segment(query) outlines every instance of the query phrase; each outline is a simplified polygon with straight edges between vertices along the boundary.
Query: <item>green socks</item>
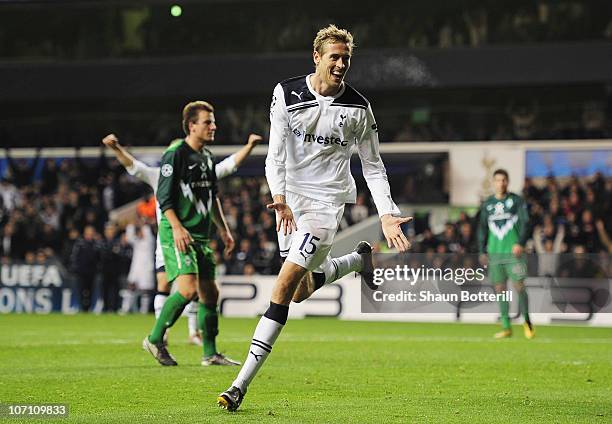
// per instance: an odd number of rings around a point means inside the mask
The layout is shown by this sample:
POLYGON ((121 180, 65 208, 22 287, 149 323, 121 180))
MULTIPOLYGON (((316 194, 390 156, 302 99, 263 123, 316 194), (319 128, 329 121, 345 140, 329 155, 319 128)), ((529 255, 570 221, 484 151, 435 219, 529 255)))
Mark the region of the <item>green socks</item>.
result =
POLYGON ((154 344, 158 344, 162 342, 166 329, 172 326, 181 315, 185 307, 189 302, 189 300, 183 297, 179 292, 176 292, 168 297, 164 305, 149 337, 149 341, 154 344))
POLYGON ((519 311, 521 312, 526 323, 530 324, 529 312, 528 309, 528 297, 526 289, 522 289, 518 294, 519 298, 519 311))
POLYGON ((218 319, 217 304, 206 304, 198 303, 199 307, 197 316, 198 328, 201 332, 203 341, 203 352, 205 357, 211 356, 217 353, 215 340, 218 333, 218 319))
POLYGON ((509 315, 509 302, 507 301, 500 301, 499 304, 501 317, 502 329, 507 330, 511 328, 510 324, 509 315))

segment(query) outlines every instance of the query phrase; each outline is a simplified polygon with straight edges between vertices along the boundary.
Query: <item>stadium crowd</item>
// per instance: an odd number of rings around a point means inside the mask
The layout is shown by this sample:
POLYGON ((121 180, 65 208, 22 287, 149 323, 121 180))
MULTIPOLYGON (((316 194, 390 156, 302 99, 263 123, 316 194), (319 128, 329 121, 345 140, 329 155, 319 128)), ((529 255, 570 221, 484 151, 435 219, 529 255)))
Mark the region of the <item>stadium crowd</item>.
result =
MULTIPOLYGON (((134 308, 134 296, 119 296, 122 287, 127 287, 127 294, 134 292, 134 281, 130 281, 130 264, 136 259, 133 250, 143 245, 152 262, 154 244, 144 240, 147 234, 155 230, 154 200, 146 187, 128 175, 114 160, 108 162, 102 154, 98 160, 84 160, 78 156, 74 159, 38 159, 33 160, 11 159, 0 182, 0 256, 3 262, 10 260, 40 263, 50 260, 59 261, 74 277, 83 292, 81 309, 89 310, 96 279, 100 281, 106 310, 128 312, 134 308), (109 214, 114 208, 141 197, 136 221, 130 223, 130 231, 109 221, 109 214)), ((612 252, 612 243, 609 236, 612 225, 612 180, 598 174, 587 181, 573 177, 563 186, 554 178, 548 178, 545 187, 538 188, 529 178, 525 180, 523 195, 528 203, 532 236, 528 247, 533 252, 612 252)), ((211 245, 215 250, 219 274, 246 275, 260 274, 265 275, 276 274, 280 268, 274 215, 264 207, 269 201, 268 187, 263 177, 255 178, 230 177, 220 182, 221 201, 230 227, 236 240, 236 248, 230 258, 223 258, 223 246, 220 240, 213 240, 211 245)), ((477 218, 462 212, 458 221, 447 223, 441 234, 434 234, 426 223, 418 232, 409 231, 414 252, 448 253, 453 252, 477 253, 476 226, 477 218)), ((345 228, 375 213, 367 195, 360 194, 356 204, 346 208, 341 227, 345 228)), ((150 280, 149 291, 154 289, 154 275, 151 267, 150 280)))

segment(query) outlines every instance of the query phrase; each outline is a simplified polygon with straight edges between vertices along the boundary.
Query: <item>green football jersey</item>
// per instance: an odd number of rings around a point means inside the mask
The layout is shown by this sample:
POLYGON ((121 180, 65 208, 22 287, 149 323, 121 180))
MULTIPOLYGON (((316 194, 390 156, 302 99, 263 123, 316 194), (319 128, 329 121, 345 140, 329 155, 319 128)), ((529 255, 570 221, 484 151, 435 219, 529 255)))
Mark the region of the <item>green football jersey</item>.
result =
POLYGON ((528 214, 525 202, 521 197, 513 193, 507 193, 503 199, 498 199, 493 195, 486 199, 481 205, 480 212, 479 230, 478 235, 480 251, 490 253, 501 253, 508 254, 512 252, 512 248, 515 243, 524 246, 528 237, 528 214))
POLYGON ((173 144, 165 151, 160 164, 160 174, 157 192, 157 198, 162 214, 160 225, 160 230, 170 230, 170 224, 163 212, 169 209, 173 209, 184 227, 189 231, 194 239, 198 241, 210 240, 212 225, 212 212, 217 193, 217 187, 214 161, 211 152, 204 148, 200 153, 194 150, 183 140, 182 140, 173 144))

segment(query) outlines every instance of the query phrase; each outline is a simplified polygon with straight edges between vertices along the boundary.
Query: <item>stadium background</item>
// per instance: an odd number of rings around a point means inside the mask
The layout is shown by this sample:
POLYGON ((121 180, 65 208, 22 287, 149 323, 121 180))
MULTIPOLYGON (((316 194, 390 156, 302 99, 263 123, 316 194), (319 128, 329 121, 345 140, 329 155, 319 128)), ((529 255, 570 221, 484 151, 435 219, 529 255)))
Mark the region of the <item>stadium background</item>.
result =
MULTIPOLYGON (((138 157, 154 165, 170 140, 180 136, 180 109, 189 99, 204 98, 216 104, 219 127, 214 149, 220 159, 236 149, 218 146, 243 144, 250 132, 268 135, 268 102, 274 82, 310 70, 309 42, 316 28, 333 21, 352 29, 358 44, 349 80, 371 100, 378 123, 383 154, 396 201, 417 218, 407 229, 416 252, 476 252, 474 212, 481 198, 492 190, 487 180, 495 167, 506 167, 511 173, 511 188, 529 199, 532 229, 544 225, 543 241, 554 240, 558 226, 566 227, 562 253, 583 245, 588 253, 608 252, 610 248, 596 225, 600 221, 608 235, 611 230, 612 163, 610 122, 612 61, 609 52, 612 34, 611 7, 605 2, 512 2, 499 9, 484 1, 463 5, 409 5, 392 1, 382 12, 367 2, 358 2, 348 9, 332 2, 319 13, 317 8, 289 11, 283 2, 186 2, 178 17, 164 1, 127 6, 116 2, 16 2, 2 5, 2 75, 0 174, 2 178, 1 230, 4 261, 40 262, 55 257, 69 271, 80 267, 69 257, 85 225, 93 225, 100 240, 111 215, 123 228, 129 221, 154 223, 150 208, 139 207, 141 219, 129 213, 150 190, 133 178, 101 148, 100 138, 112 131, 138 157), (161 146, 141 150, 137 146, 161 146)), ((219 256, 222 272, 232 275, 275 274, 279 267, 273 216, 262 207, 269 198, 262 170, 266 147, 261 145, 234 177, 223 182, 223 205, 238 241, 236 251, 228 261, 219 256)), ((354 225, 374 213, 357 161, 352 165, 361 191, 357 205, 347 207, 343 227, 354 225)), ((85 268, 105 267, 99 247, 85 268)), ((127 274, 130 261, 129 244, 124 238, 123 273, 127 274)))
MULTIPOLYGON (((95 270, 94 300, 100 297, 103 270, 111 265, 120 273, 124 290, 132 252, 125 235, 126 224, 155 226, 149 189, 133 178, 101 146, 101 138, 112 131, 137 158, 154 165, 166 145, 181 134, 180 110, 189 100, 204 99, 215 104, 218 129, 213 152, 221 159, 242 146, 251 131, 267 137, 269 100, 275 82, 311 70, 310 42, 317 29, 331 22, 351 30, 358 44, 347 79, 371 101, 378 124, 381 148, 395 200, 416 220, 405 228, 416 252, 476 253, 475 216, 480 199, 491 191, 490 175, 497 166, 509 169, 512 190, 528 199, 532 235, 527 249, 535 253, 538 244, 549 253, 585 252, 609 260, 612 247, 612 3, 605 1, 546 1, 386 2, 383 9, 376 2, 311 2, 295 5, 280 1, 182 1, 179 9, 164 1, 117 2, 48 0, 3 2, 0 7, 0 195, 1 312, 77 312, 80 308, 74 275, 80 269, 95 270), (116 222, 121 253, 113 258, 104 252, 103 233, 108 222, 116 222), (90 224, 97 230, 93 241, 83 240, 83 229, 90 224), (76 257, 74 245, 88 245, 89 257, 76 257)), ((237 249, 229 260, 221 256, 222 245, 217 242, 221 280, 241 285, 278 272, 279 265, 273 216, 263 208, 269 197, 263 173, 266 144, 259 146, 235 175, 220 183, 224 210, 237 240, 237 249)), ((346 251, 360 238, 381 241, 358 159, 352 165, 360 193, 357 205, 347 206, 337 249, 346 251)), ((296 315, 337 315, 336 289, 330 289, 330 299, 299 305, 296 315)), ((255 315, 262 309, 237 307, 236 314, 255 315)), ((236 287, 227 286, 228 297, 245 295, 236 287)), ((268 279, 256 284, 263 300, 268 279)), ((93 310, 101 313, 103 304, 94 302, 93 310)))

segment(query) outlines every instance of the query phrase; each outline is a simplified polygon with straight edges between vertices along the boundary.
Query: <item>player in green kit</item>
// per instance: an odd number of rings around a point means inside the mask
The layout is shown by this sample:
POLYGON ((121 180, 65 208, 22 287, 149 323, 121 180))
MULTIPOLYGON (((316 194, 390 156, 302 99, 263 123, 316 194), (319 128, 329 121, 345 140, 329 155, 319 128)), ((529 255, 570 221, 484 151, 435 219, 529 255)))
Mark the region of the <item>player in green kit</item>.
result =
MULTIPOLYGON (((487 198, 481 205, 478 236, 480 251, 483 256, 482 261, 488 261, 490 282, 495 286, 496 293, 500 293, 506 289, 506 283, 508 279, 512 281, 519 297, 519 308, 524 318, 524 335, 531 340, 535 335, 535 331, 529 317, 528 308, 528 296, 523 282, 527 275, 527 268, 524 256, 524 247, 528 237, 528 214, 525 202, 521 197, 508 191, 509 177, 507 171, 498 168, 493 175, 493 179, 495 194, 487 198)), ((502 299, 499 303, 502 323, 502 331, 495 334, 497 339, 511 337, 512 333, 509 316, 509 302, 502 299)))
POLYGON ((201 365, 239 365, 239 363, 217 352, 216 337, 218 333, 218 318, 217 305, 219 293, 215 280, 215 264, 213 252, 209 245, 213 224, 216 226, 228 252, 234 248, 234 242, 227 224, 218 198, 214 160, 206 145, 212 143, 216 129, 213 106, 206 102, 198 101, 187 104, 183 111, 183 128, 187 137, 173 144, 165 151, 160 164, 160 173, 157 191, 157 198, 162 215, 159 226, 159 235, 168 281, 177 284, 177 291, 168 297, 150 334, 143 341, 143 348, 151 353, 162 366, 178 365, 168 352, 163 342, 165 331, 174 324, 187 304, 197 295, 199 299, 198 326, 202 333, 204 354, 201 365))

